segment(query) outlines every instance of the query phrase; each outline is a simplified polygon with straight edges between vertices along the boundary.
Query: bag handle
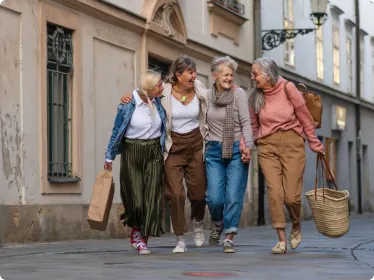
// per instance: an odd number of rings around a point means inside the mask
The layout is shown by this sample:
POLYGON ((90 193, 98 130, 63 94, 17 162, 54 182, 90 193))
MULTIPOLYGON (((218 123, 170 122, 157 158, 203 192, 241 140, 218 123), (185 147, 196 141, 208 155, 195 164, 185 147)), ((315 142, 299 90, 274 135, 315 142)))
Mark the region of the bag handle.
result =
POLYGON ((317 201, 317 197, 318 179, 319 163, 321 162, 322 177, 323 193, 323 201, 325 198, 324 192, 325 186, 325 179, 327 175, 330 175, 330 177, 333 183, 336 190, 338 190, 338 188, 335 180, 329 167, 326 159, 323 153, 318 153, 317 155, 316 168, 315 187, 315 198, 317 201))
POLYGON ((326 170, 325 171, 326 176, 327 174, 330 175, 331 180, 333 183, 336 190, 338 190, 338 188, 334 177, 331 171, 331 169, 330 169, 327 161, 326 158, 323 153, 319 153, 320 155, 321 161, 322 159, 325 165, 326 170))
POLYGON ((291 102, 288 92, 287 87, 287 83, 288 85, 289 81, 285 81, 287 82, 284 84, 284 91, 286 95, 288 100, 291 102))

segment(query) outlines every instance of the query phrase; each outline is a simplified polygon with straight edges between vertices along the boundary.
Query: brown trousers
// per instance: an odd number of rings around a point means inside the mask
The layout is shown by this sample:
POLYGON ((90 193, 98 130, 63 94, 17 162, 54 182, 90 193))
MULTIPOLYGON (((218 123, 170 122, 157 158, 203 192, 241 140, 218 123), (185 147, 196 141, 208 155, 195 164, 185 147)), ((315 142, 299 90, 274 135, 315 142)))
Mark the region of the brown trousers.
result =
POLYGON ((301 214, 301 195, 306 159, 304 140, 302 137, 292 130, 287 131, 278 131, 262 139, 257 140, 259 163, 264 174, 268 192, 268 202, 272 219, 272 224, 274 228, 286 228, 284 205, 287 207, 292 223, 296 224, 300 222, 301 214))
POLYGON ((205 166, 203 160, 203 140, 199 128, 185 134, 171 133, 173 143, 164 166, 164 172, 167 198, 169 199, 171 208, 171 216, 174 233, 177 235, 182 235, 188 231, 185 218, 185 202, 186 196, 182 178, 185 178, 187 189, 187 196, 191 203, 191 219, 199 221, 203 220, 205 212, 206 181, 205 166))

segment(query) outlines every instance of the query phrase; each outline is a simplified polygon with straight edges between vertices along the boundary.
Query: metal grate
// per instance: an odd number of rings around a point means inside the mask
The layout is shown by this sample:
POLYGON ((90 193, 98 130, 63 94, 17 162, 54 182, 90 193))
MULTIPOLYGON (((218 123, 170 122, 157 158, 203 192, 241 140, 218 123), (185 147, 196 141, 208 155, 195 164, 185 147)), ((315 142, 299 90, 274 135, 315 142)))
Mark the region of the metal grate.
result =
POLYGON ((162 79, 164 79, 167 77, 169 70, 169 64, 159 61, 157 59, 150 57, 148 57, 148 68, 156 71, 161 73, 162 75, 162 79))
POLYGON ((47 41, 47 100, 48 154, 48 178, 72 177, 72 107, 71 100, 73 68, 73 55, 72 30, 66 29, 56 25, 47 23, 47 32, 48 36, 47 41))
POLYGON ((209 0, 209 2, 218 4, 219 5, 239 15, 243 16, 245 13, 245 8, 243 4, 242 4, 237 0, 209 0))

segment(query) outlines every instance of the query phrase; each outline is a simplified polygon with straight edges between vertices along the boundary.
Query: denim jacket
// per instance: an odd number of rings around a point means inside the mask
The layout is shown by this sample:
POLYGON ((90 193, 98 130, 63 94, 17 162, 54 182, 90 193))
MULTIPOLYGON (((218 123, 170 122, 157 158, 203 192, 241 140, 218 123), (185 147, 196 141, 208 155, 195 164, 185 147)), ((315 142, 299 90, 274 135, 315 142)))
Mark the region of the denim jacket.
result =
MULTIPOLYGON (((126 104, 119 104, 117 109, 117 113, 116 117, 114 121, 114 125, 105 156, 105 160, 114 160, 116 156, 121 153, 121 146, 126 130, 134 112, 136 105, 134 95, 131 102, 126 104)), ((166 115, 164 110, 161 104, 160 98, 155 98, 156 107, 157 111, 160 116, 162 124, 161 125, 161 133, 160 142, 162 151, 164 151, 164 146, 166 135, 166 115)))

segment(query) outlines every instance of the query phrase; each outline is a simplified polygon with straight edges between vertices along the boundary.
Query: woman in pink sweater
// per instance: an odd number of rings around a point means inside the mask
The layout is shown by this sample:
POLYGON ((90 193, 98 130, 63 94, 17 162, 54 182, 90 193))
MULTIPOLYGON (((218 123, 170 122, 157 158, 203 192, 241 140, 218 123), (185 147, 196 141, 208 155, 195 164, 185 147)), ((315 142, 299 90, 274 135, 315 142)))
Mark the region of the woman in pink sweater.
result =
POLYGON ((306 159, 304 142, 307 138, 311 150, 317 153, 324 152, 323 144, 316 137, 314 122, 305 104, 305 100, 293 83, 287 81, 278 74, 278 67, 272 59, 266 58, 259 58, 253 63, 251 77, 257 84, 250 97, 250 111, 252 123, 253 137, 257 147, 260 165, 265 177, 268 188, 268 200, 273 226, 276 230, 280 240, 272 250, 273 254, 282 254, 287 252, 287 242, 285 230, 286 226, 284 208, 285 204, 292 221, 292 229, 289 239, 290 247, 294 249, 298 247, 302 239, 301 230, 301 196, 306 159), (289 97, 285 93, 286 86, 289 97))

